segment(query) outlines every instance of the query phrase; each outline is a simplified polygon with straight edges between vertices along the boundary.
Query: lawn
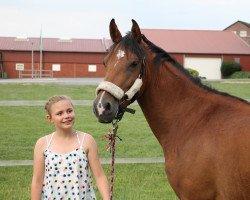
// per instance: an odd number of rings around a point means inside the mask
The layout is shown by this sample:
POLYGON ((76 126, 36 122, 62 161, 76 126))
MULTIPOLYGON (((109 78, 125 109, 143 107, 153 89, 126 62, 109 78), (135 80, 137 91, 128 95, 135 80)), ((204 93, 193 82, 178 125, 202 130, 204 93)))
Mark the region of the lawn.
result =
MULTIPOLYGON (((53 127, 46 121, 43 106, 21 106, 13 107, 3 106, 1 109, 0 122, 1 126, 0 133, 0 160, 33 160, 33 148, 37 139, 42 136, 53 131, 53 127)), ((160 199, 173 200, 177 199, 167 181, 164 172, 164 168, 163 164, 116 164, 115 195, 114 199, 122 200, 125 199, 160 199)), ((149 128, 147 123, 138 105, 131 106, 137 110, 134 115, 126 113, 119 125, 118 133, 122 140, 117 142, 116 153, 116 157, 124 157, 129 158, 140 157, 162 157, 163 155, 160 145, 149 128)), ((45 100, 55 94, 64 94, 68 95, 74 100, 92 100, 95 96, 95 86, 64 85, 54 84, 0 84, 0 101, 29 100, 45 100)), ((29 198, 32 170, 32 166, 20 166, 18 167, 0 167, 0 197, 6 199, 19 199, 24 200, 29 198)), ((76 120, 75 129, 85 131, 93 135, 99 147, 100 157, 105 158, 110 157, 110 153, 104 150, 107 142, 101 139, 112 125, 98 123, 92 112, 92 106, 76 106, 76 120)), ((250 99, 250 84, 246 83, 242 84, 215 83, 208 82, 207 84, 221 91, 229 93, 245 99, 250 99)), ((104 169, 107 175, 109 175, 109 165, 104 165, 104 169)))
POLYGON ((47 83, 34 84, 28 83, 16 84, 12 83, 14 84, 0 84, 0 89, 1 93, 0 97, 0 101, 10 100, 14 101, 15 100, 46 100, 51 96, 57 94, 64 94, 70 96, 72 99, 77 100, 82 100, 80 99, 89 100, 93 100, 95 96, 95 90, 96 86, 90 85, 92 86, 83 85, 85 86, 78 85, 74 85, 50 84, 52 83, 46 84, 47 83))
MULTIPOLYGON (((35 143, 38 138, 53 131, 53 127, 45 118, 45 113, 42 106, 29 107, 21 106, 19 107, 2 107, 1 110, 0 120, 1 124, 0 135, 0 160, 29 160, 33 159, 33 148, 35 143)), ((158 142, 150 130, 139 106, 132 106, 137 110, 135 115, 125 113, 124 119, 120 122, 118 132, 119 136, 122 138, 122 142, 117 141, 117 157, 162 157, 162 151, 158 142)), ((75 129, 84 131, 92 134, 96 140, 99 147, 101 157, 109 157, 110 155, 105 149, 107 141, 102 140, 102 138, 112 126, 109 124, 104 124, 98 123, 92 111, 92 106, 76 106, 76 118, 75 129)))
MULTIPOLYGON (((55 94, 65 94, 69 96, 75 100, 82 100, 80 99, 89 100, 93 100, 95 97, 95 90, 96 86, 92 85, 91 86, 81 85, 71 85, 53 84, 51 83, 47 84, 43 83, 38 84, 36 83, 31 84, 31 83, 16 84, 0 84, 0 89, 1 93, 0 97, 0 101, 11 100, 46 100, 51 96, 55 94)), ((250 99, 250 83, 233 83, 213 82, 209 82, 205 81, 205 84, 224 92, 227 92, 233 95, 243 98, 250 99)))
POLYGON ((218 82, 207 82, 206 84, 220 91, 225 92, 230 94, 241 98, 250 100, 250 83, 240 83, 226 82, 222 83, 218 82))
MULTIPOLYGON (((154 199, 163 200, 178 200, 174 193, 167 181, 164 172, 164 168, 163 164, 117 164, 115 169, 116 171, 115 177, 114 194, 114 199, 121 200, 129 200, 127 199, 136 200, 154 199)), ((20 166, 18 167, 0 167, 0 196, 2 200, 3 196, 5 200, 26 200, 30 199, 30 187, 32 175, 32 166, 20 166)), ((108 177, 110 173, 110 165, 104 165, 104 170, 108 177)), ((99 194, 95 182, 94 184, 94 188, 96 192, 97 198, 100 199, 100 195, 99 194)))

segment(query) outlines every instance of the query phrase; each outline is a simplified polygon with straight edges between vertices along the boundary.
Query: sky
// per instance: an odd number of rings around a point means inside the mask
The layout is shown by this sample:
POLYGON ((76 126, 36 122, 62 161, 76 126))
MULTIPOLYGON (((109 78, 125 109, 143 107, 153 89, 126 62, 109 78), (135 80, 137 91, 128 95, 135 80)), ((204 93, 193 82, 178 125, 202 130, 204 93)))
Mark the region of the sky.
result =
POLYGON ((130 31, 132 23, 131 19, 136 20, 140 27, 146 29, 167 29, 190 30, 222 30, 239 20, 250 23, 250 0, 153 0, 66 0, 0 0, 0 36, 15 37, 37 37, 58 38, 68 39, 71 38, 95 39, 110 38, 109 33, 109 21, 114 18, 120 31, 123 35, 130 31))

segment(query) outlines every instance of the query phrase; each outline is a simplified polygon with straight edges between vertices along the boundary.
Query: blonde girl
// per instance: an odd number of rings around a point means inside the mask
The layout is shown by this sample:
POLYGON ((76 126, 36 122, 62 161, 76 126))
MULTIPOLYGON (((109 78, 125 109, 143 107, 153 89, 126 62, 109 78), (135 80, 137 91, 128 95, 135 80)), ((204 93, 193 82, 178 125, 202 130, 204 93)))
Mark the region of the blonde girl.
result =
POLYGON ((96 199, 95 193, 93 187, 89 167, 91 170, 103 200, 109 200, 109 191, 108 182, 99 160, 98 153, 98 149, 94 138, 89 134, 79 131, 74 130, 73 127, 75 120, 75 116, 74 107, 70 98, 63 95, 57 95, 50 98, 46 104, 45 107, 47 114, 46 116, 49 122, 55 126, 55 132, 40 138, 36 143, 34 150, 34 165, 32 182, 31 195, 32 200, 49 199, 79 199, 92 200, 96 199))

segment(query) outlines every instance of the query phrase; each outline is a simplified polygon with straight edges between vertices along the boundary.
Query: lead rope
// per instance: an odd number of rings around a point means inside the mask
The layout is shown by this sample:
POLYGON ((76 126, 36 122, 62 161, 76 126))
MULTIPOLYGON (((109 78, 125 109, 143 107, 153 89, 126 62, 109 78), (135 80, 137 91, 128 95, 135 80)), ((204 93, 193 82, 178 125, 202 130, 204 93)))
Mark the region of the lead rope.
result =
MULTIPOLYGON (((111 149, 112 153, 111 170, 111 178, 110 183, 111 181, 110 186, 110 200, 114 199, 113 198, 113 194, 114 182, 115 166, 115 146, 117 134, 118 125, 118 121, 117 119, 115 123, 111 123, 113 124, 112 134, 111 135, 110 141, 111 139, 111 149)), ((120 137, 119 139, 121 140, 120 137)))
POLYGON ((121 142, 122 140, 117 134, 118 127, 118 123, 122 118, 124 114, 124 112, 128 112, 132 114, 136 113, 135 112, 135 110, 128 108, 122 108, 124 109, 119 109, 119 111, 116 116, 115 120, 113 121, 112 122, 113 127, 112 130, 109 130, 107 135, 105 135, 103 139, 108 139, 109 141, 108 145, 106 146, 106 150, 110 150, 111 154, 112 154, 111 159, 111 169, 110 186, 110 200, 114 199, 113 198, 114 181, 115 169, 115 150, 116 138, 118 138, 121 142))
POLYGON ((106 147, 106 150, 109 150, 111 153, 111 168, 110 185, 110 200, 114 199, 113 198, 114 181, 115 167, 115 150, 116 138, 118 138, 121 142, 122 140, 118 135, 117 137, 117 132, 119 119, 116 119, 116 120, 112 122, 113 128, 108 130, 108 132, 104 137, 103 139, 108 139, 109 141, 109 142, 106 147))

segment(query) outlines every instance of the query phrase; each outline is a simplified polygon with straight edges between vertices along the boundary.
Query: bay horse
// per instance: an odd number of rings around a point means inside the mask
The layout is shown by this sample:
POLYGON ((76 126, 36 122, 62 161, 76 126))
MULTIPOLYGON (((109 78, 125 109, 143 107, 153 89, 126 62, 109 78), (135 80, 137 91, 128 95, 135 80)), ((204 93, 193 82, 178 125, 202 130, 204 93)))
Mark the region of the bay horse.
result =
POLYGON ((113 44, 104 60, 104 64, 106 68, 106 74, 104 80, 96 89, 97 96, 93 104, 93 110, 99 122, 108 123, 114 119, 120 107, 125 107, 136 99, 143 112, 152 131, 162 147, 165 159, 165 170, 169 183, 180 200, 250 200, 250 104, 244 100, 225 93, 220 92, 205 85, 197 78, 192 77, 179 63, 166 52, 151 42, 143 35, 136 21, 132 20, 132 29, 123 38, 113 18, 109 24, 110 34, 113 44))

